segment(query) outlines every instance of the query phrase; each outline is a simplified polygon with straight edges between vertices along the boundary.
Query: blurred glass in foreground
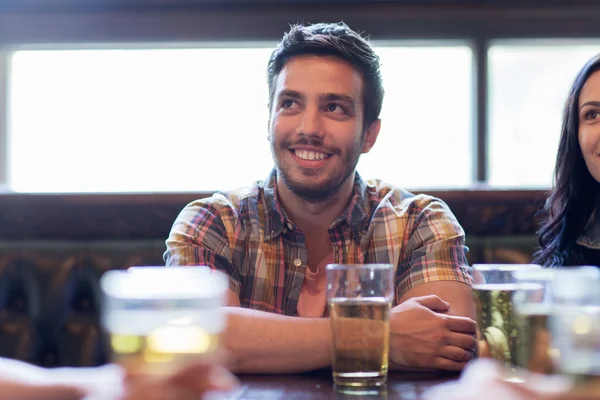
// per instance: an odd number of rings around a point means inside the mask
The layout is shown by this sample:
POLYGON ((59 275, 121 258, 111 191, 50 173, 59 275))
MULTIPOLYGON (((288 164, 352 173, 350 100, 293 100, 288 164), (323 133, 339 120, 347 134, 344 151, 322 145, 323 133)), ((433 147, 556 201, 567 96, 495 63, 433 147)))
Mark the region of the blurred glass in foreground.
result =
MULTIPOLYGON (((514 305, 514 297, 518 287, 513 273, 518 270, 529 270, 542 269, 535 265, 482 264, 473 265, 475 281, 473 288, 473 299, 476 310, 478 357, 490 357, 503 362, 508 370, 514 372, 513 376, 509 373, 507 380, 518 379, 516 372, 518 345, 518 328, 514 305)), ((539 291, 539 287, 532 286, 527 288, 521 286, 521 290, 539 291)))
POLYGON ((100 282, 104 300, 102 317, 103 325, 109 335, 114 361, 124 367, 129 374, 145 373, 156 374, 168 374, 191 358, 209 354, 217 350, 219 346, 219 337, 224 327, 225 317, 222 308, 228 283, 227 276, 204 267, 185 267, 177 268, 155 267, 138 267, 125 271, 109 271, 103 275, 100 282))
POLYGON ((600 271, 595 267, 566 267, 556 269, 552 287, 552 294, 554 298, 554 305, 550 324, 553 346, 556 350, 556 365, 559 372, 566 374, 581 382, 592 381, 598 381, 600 377, 600 271))
POLYGON ((557 354, 551 345, 550 320, 554 304, 551 292, 551 287, 555 274, 555 270, 540 268, 526 268, 514 272, 514 277, 517 284, 517 289, 513 299, 516 316, 517 335, 516 346, 516 366, 534 372, 542 374, 553 374, 555 369, 553 357, 557 354))

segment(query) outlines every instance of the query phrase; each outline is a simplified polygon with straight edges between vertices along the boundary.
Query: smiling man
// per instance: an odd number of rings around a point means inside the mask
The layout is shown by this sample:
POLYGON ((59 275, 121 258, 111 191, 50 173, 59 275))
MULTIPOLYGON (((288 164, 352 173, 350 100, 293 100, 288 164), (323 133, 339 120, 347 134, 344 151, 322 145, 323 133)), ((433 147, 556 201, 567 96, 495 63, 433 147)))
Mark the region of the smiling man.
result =
MULTIPOLYGON (((472 276, 465 257, 464 232, 448 208, 441 200, 425 195, 416 195, 378 180, 363 180, 355 170, 360 156, 372 149, 379 133, 383 91, 379 59, 367 41, 343 23, 293 26, 273 52, 267 67, 270 118, 268 135, 275 166, 266 179, 249 188, 236 190, 193 202, 184 208, 172 227, 165 254, 166 266, 207 265, 229 275, 228 316, 225 344, 233 357, 232 370, 239 372, 295 372, 327 367, 331 362, 331 335, 325 296, 325 266, 330 263, 390 263, 395 266, 396 295, 390 319, 390 360, 392 368, 460 370, 472 357, 475 327, 471 297, 472 276)), ((408 149, 398 149, 398 156, 408 149)))

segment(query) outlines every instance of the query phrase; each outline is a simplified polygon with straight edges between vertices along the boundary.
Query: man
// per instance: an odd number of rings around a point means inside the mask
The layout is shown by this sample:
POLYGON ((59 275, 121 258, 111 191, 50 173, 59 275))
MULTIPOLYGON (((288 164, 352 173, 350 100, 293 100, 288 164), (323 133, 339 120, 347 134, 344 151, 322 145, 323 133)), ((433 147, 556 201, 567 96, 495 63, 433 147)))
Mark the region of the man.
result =
MULTIPOLYGON (((327 367, 331 361, 331 332, 326 310, 324 266, 329 263, 392 263, 396 268, 396 296, 390 319, 390 360, 392 368, 460 370, 473 356, 475 326, 471 296, 472 277, 465 257, 464 232, 445 204, 440 200, 424 195, 417 196, 379 181, 364 181, 355 170, 360 155, 369 151, 375 144, 381 125, 379 118, 383 97, 379 59, 367 41, 343 23, 292 27, 272 54, 268 66, 269 104, 269 140, 275 167, 266 180, 251 187, 193 202, 184 208, 172 227, 164 257, 167 265, 207 265, 229 275, 228 310, 229 318, 224 342, 234 360, 230 366, 235 372, 295 372, 327 367)), ((399 148, 398 156, 411 149, 399 148)))

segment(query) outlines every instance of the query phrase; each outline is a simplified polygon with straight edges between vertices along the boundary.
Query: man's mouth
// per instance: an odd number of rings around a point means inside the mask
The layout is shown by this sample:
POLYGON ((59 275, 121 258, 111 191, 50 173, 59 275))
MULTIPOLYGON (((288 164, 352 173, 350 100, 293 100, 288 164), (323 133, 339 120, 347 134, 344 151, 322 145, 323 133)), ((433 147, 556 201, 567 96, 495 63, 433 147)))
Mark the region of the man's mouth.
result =
POLYGON ((310 160, 310 161, 314 160, 318 161, 330 157, 330 155, 326 153, 322 152, 315 151, 301 150, 291 150, 292 154, 293 153, 299 158, 303 160, 310 160))

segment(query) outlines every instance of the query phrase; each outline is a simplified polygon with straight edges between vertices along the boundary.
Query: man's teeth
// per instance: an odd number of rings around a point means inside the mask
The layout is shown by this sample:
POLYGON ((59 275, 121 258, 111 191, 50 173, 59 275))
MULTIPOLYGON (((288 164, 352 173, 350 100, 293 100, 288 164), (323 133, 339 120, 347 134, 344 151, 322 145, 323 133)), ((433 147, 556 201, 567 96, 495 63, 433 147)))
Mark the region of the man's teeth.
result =
POLYGON ((327 157, 327 154, 323 153, 310 151, 301 150, 299 151, 295 151, 296 156, 302 159, 307 160, 321 160, 327 157))

